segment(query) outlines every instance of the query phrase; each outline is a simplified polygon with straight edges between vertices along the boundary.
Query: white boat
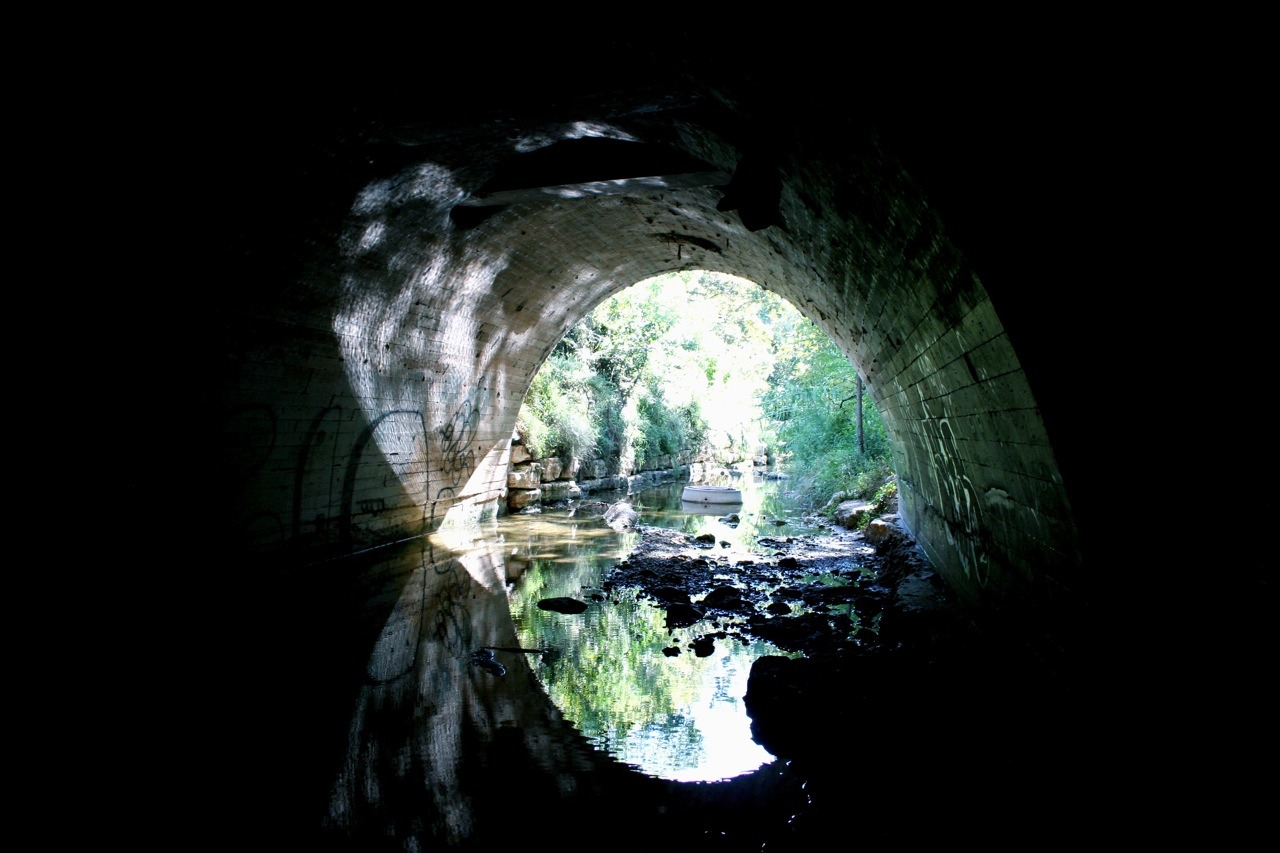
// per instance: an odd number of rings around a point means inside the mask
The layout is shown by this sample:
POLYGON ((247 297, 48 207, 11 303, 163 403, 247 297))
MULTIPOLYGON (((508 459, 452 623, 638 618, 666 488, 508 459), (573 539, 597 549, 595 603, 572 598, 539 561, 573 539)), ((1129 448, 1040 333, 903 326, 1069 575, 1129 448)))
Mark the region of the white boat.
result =
POLYGON ((704 502, 696 502, 681 500, 681 511, 687 514, 702 516, 723 516, 727 513, 734 513, 740 505, 736 504, 715 504, 704 502))
POLYGON ((742 502, 741 490, 733 487, 689 484, 684 487, 682 498, 683 502, 702 504, 737 504, 742 502))

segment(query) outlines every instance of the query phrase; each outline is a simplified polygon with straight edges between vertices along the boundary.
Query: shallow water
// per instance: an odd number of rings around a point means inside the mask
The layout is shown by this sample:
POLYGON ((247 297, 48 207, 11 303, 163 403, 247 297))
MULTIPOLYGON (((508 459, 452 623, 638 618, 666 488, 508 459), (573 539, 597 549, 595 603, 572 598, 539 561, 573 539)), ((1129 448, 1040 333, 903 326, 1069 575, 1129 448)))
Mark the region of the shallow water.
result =
MULTIPOLYGON (((269 839, 274 847, 342 850, 513 849, 570 831, 620 850, 693 849, 745 851, 811 849, 844 832, 882 842, 924 830, 932 843, 952 841, 957 825, 990 840, 993 801, 1018 842, 1069 817, 1036 811, 1053 802, 1072 803, 1091 761, 1110 760, 1110 718, 1099 716, 1106 731, 1079 725, 1095 712, 1053 689, 1039 666, 1023 672, 1021 646, 987 660, 962 656, 941 669, 913 656, 855 679, 837 672, 826 689, 797 694, 795 706, 753 722, 784 754, 772 756, 753 740, 742 700, 750 667, 770 646, 717 639, 714 653, 700 658, 685 631, 667 631, 654 606, 602 587, 610 569, 632 551, 640 538, 566 507, 438 531, 354 559, 298 565, 253 577, 253 594, 207 628, 219 648, 218 668, 197 674, 218 721, 206 737, 219 762, 233 756, 239 774, 208 797, 235 837, 269 839), (578 598, 587 610, 571 617, 540 610, 536 602, 558 594, 578 598), (934 821, 919 820, 941 806, 949 811, 934 821), (920 779, 939 795, 926 804, 920 779), (495 651, 483 664, 475 655, 482 648, 495 651), (319 829, 319 845, 299 841, 319 829)), ((723 557, 728 572, 739 550, 755 550, 765 563, 779 551, 819 551, 826 533, 788 505, 784 483, 747 482, 738 523, 680 506, 678 484, 627 497, 640 510, 639 524, 713 533, 716 544, 698 555, 723 557), (782 549, 756 540, 818 534, 812 544, 782 549)))
MULTIPOLYGON (((501 538, 507 566, 509 600, 520 648, 545 651, 529 655, 529 663, 546 693, 593 745, 619 761, 655 777, 681 781, 717 781, 752 772, 775 758, 753 740, 743 700, 752 663, 762 655, 788 654, 767 643, 717 641, 710 655, 698 656, 690 646, 696 628, 667 630, 662 609, 637 599, 633 589, 606 594, 601 587, 609 569, 634 549, 638 535, 633 531, 614 532, 597 517, 582 517, 572 507, 498 519, 490 535, 501 538), (550 597, 578 598, 591 605, 583 614, 567 615, 540 609, 537 602, 550 597)), ((681 530, 693 536, 709 533, 716 537, 715 555, 731 566, 733 559, 753 552, 759 538, 809 534, 818 529, 788 497, 781 482, 748 476, 735 482, 742 490, 743 504, 702 507, 681 501, 682 483, 671 484, 631 495, 592 495, 587 499, 626 500, 640 513, 636 524, 681 530)))

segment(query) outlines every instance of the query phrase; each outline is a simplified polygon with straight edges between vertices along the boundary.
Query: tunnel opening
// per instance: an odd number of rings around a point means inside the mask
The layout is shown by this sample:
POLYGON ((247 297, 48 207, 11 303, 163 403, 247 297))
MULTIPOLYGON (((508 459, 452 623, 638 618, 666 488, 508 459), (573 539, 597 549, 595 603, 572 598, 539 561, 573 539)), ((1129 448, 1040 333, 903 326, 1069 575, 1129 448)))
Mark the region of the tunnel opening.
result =
POLYGON ((897 508, 862 500, 858 516, 834 512, 859 482, 866 497, 892 483, 892 465, 882 424, 868 400, 879 456, 856 445, 852 402, 860 378, 832 340, 788 301, 747 279, 707 270, 686 270, 643 279, 596 306, 559 342, 532 381, 515 428, 508 480, 509 517, 497 525, 505 544, 512 614, 522 648, 543 650, 524 658, 552 700, 599 751, 655 777, 680 781, 720 781, 748 773, 775 759, 754 737, 744 703, 752 663, 760 657, 805 655, 797 632, 813 632, 808 651, 827 645, 867 646, 874 641, 881 614, 853 603, 853 588, 876 575, 864 560, 874 549, 854 538, 830 547, 843 558, 799 567, 797 542, 836 528, 865 527, 875 512, 897 508), (638 541, 629 526, 613 531, 598 518, 605 503, 612 512, 636 512, 636 526, 675 531, 695 549, 694 564, 707 567, 712 585, 697 587, 687 564, 658 568, 683 587, 691 609, 733 603, 712 618, 674 625, 651 593, 605 579, 638 541), (723 483, 737 494, 732 504, 692 505, 680 497, 686 483, 723 483), (539 609, 539 599, 587 601, 573 627, 539 609), (784 450, 792 438, 806 451, 827 443, 823 460, 800 459, 784 450), (759 557, 796 547, 782 568, 759 557), (783 646, 757 637, 771 633, 783 646))
POLYGON ((518 512, 538 500, 520 487, 537 485, 526 473, 536 465, 549 466, 550 500, 567 497, 563 482, 578 477, 590 480, 693 467, 694 480, 786 462, 791 490, 798 497, 828 511, 839 499, 870 498, 894 482, 889 436, 859 373, 831 337, 784 298, 744 278, 696 268, 644 279, 596 306, 558 342, 531 382, 513 434, 513 477, 509 477, 508 508, 518 512))

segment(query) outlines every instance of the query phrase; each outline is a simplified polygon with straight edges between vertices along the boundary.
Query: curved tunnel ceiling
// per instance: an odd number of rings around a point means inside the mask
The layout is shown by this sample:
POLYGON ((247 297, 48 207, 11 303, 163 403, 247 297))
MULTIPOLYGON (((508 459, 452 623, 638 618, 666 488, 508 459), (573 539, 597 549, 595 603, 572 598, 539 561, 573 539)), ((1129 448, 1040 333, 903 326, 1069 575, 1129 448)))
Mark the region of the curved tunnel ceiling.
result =
MULTIPOLYGON (((709 269, 750 279, 780 294, 825 329, 862 373, 893 437, 907 518, 933 559, 969 587, 1008 586, 1028 567, 1019 555, 1032 546, 1061 566, 1076 559, 1072 516, 1032 396, 984 290, 905 175, 871 145, 850 136, 844 160, 807 159, 775 129, 742 151, 686 113, 656 125, 653 112, 631 122, 577 122, 515 139, 484 181, 468 188, 463 171, 425 160, 363 190, 348 222, 346 301, 334 329, 352 348, 344 359, 367 414, 395 399, 397 412, 417 411, 413 373, 448 384, 487 413, 461 469, 469 476, 424 501, 492 501, 500 487, 500 448, 534 372, 565 332, 604 298, 651 275, 677 269, 709 269), (1017 453, 1005 450, 1016 433, 1017 453)), ((415 459, 407 434, 386 429, 377 438, 388 459, 415 459)), ((405 490, 413 492, 413 465, 398 468, 405 490)))
POLYGON ((511 429, 529 381, 563 334, 599 302, 642 279, 671 270, 706 269, 746 278, 780 294, 827 331, 860 371, 890 431, 906 523, 945 578, 974 600, 1027 603, 1071 587, 1082 562, 1077 523, 1035 391, 990 295, 923 190, 864 117, 793 113, 706 89, 579 101, 506 118, 449 124, 360 114, 340 133, 299 135, 281 174, 262 163, 285 203, 262 219, 258 241, 276 247, 250 264, 268 285, 253 293, 253 307, 228 303, 221 309, 231 331, 224 444, 235 483, 229 489, 246 549, 358 549, 390 536, 482 516, 501 504, 511 429), (281 372, 306 380, 292 396, 272 390, 281 372))

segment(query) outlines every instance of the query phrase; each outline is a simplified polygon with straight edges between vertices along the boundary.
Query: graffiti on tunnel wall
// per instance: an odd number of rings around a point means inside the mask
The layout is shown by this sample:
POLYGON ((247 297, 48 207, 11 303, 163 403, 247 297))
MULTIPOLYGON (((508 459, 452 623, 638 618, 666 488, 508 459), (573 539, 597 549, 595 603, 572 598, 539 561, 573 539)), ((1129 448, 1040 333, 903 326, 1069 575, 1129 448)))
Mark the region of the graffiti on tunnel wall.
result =
MULTIPOLYGON (((223 466, 236 473, 235 482, 242 493, 267 497, 288 492, 288 506, 273 506, 262 502, 239 523, 244 537, 266 545, 296 543, 306 539, 335 540, 351 545, 356 518, 375 518, 406 508, 403 495, 410 499, 422 521, 434 521, 438 503, 451 504, 478 467, 476 436, 490 396, 487 387, 457 387, 416 408, 394 408, 371 416, 350 407, 331 405, 317 409, 291 439, 286 426, 299 421, 268 405, 255 405, 228 419, 223 428, 223 466), (271 485, 282 476, 288 476, 287 490, 271 485), (446 415, 441 419, 431 417, 431 408, 446 415), (281 465, 291 455, 292 462, 281 465)), ((395 521, 405 520, 402 511, 395 521)))
POLYGON ((440 478, 432 499, 437 502, 455 496, 458 486, 476 469, 476 455, 471 446, 476 436, 481 413, 489 404, 488 389, 482 384, 468 391, 454 394, 448 404, 454 407, 449 418, 435 430, 441 455, 440 478))
MULTIPOLYGON (((411 481, 407 476, 407 460, 396 459, 402 452, 411 459, 415 454, 414 447, 427 432, 422 410, 393 410, 384 413, 371 421, 361 432, 353 444, 347 460, 339 509, 341 541, 345 546, 351 546, 353 538, 354 504, 357 488, 388 466, 397 471, 395 485, 409 488, 411 481), (379 452, 369 453, 369 444, 375 444, 379 452)), ((422 505, 421 499, 414 502, 422 505)))
POLYGON ((928 400, 922 399, 922 436, 937 485, 942 505, 937 507, 944 520, 948 542, 955 550, 967 578, 984 587, 989 579, 990 559, 983 542, 983 520, 976 490, 964 467, 954 432, 947 416, 932 414, 928 400))

